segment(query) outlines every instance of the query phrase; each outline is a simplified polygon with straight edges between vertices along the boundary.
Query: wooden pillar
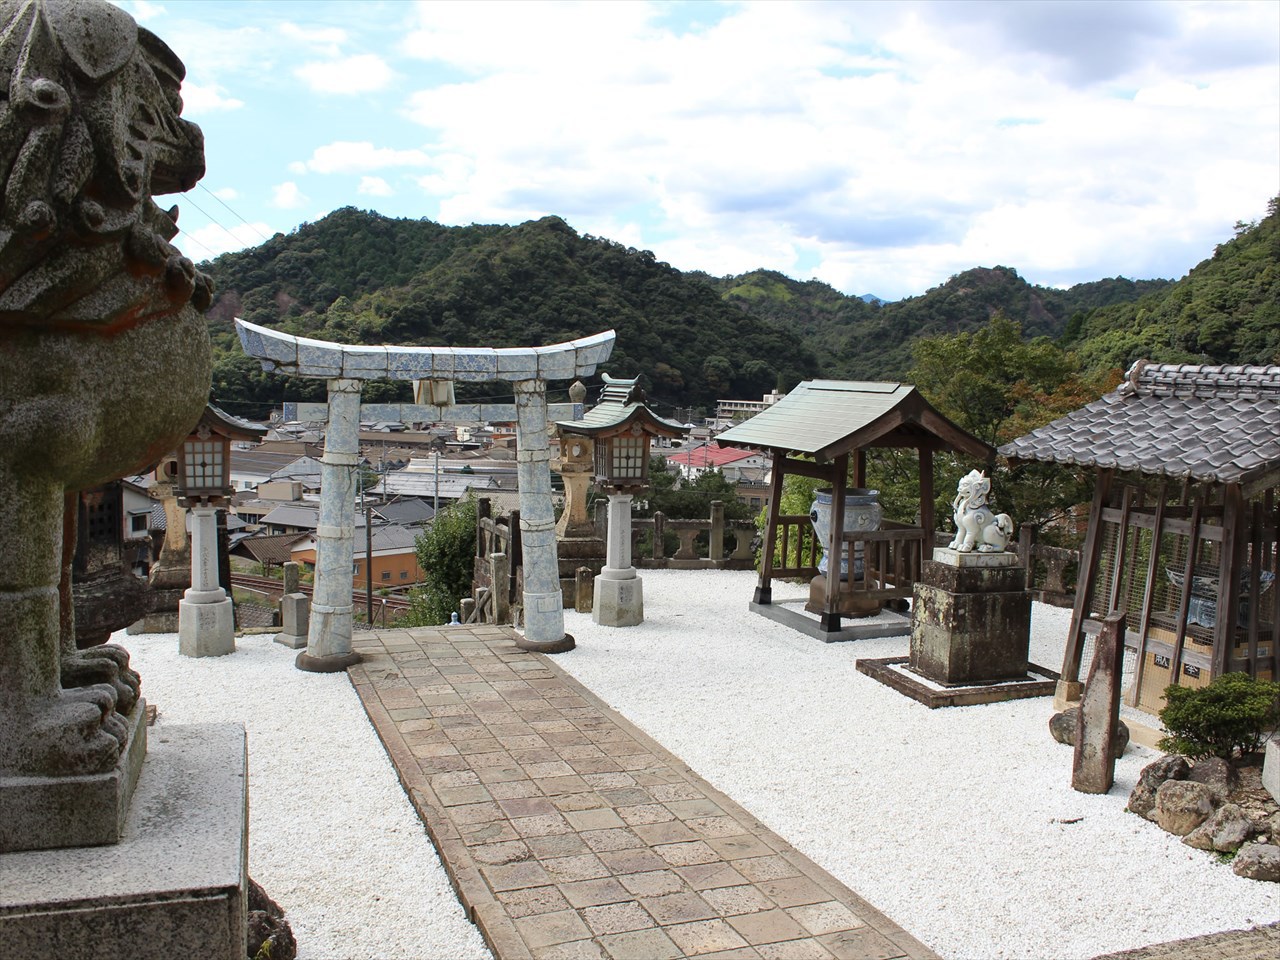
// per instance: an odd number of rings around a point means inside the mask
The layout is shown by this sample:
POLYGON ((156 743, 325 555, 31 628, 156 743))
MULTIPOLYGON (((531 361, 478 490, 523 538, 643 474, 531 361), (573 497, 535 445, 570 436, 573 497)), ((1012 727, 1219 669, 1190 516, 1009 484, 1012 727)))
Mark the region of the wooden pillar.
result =
POLYGON ((852 482, 852 487, 857 488, 866 488, 866 453, 865 449, 859 449, 854 452, 852 482))
POLYGON ((1192 509, 1188 539, 1188 547, 1184 570, 1184 581, 1176 621, 1176 635, 1170 668, 1171 672, 1170 683, 1177 686, 1180 682, 1181 670, 1181 661, 1188 625, 1187 620, 1193 584, 1195 562, 1199 549, 1199 533, 1202 509, 1206 498, 1202 495, 1195 498, 1192 509))
MULTIPOLYGON (((830 633, 838 632, 842 626, 839 609, 841 586, 841 565, 844 559, 844 530, 846 479, 848 473, 849 455, 843 454, 834 460, 832 475, 832 505, 827 547, 826 594, 823 611, 820 617, 820 630, 830 633)), ((853 557, 849 556, 848 577, 853 578, 853 557)))
POLYGON ((1150 545, 1140 620, 1138 628, 1136 666, 1127 702, 1136 708, 1139 704, 1147 651, 1148 634, 1156 584, 1162 574, 1159 561, 1163 535, 1164 515, 1168 494, 1168 480, 1163 479, 1160 486, 1155 510, 1152 536, 1150 545))
POLYGON ((1102 513, 1114 478, 1114 469, 1097 469, 1095 476, 1095 485, 1085 542, 1082 549, 1077 579, 1076 596, 1060 679, 1057 686, 1055 706, 1080 699, 1081 686, 1079 677, 1083 642, 1083 625, 1090 612, 1094 576, 1101 544, 1102 513))
POLYGON ((920 497, 920 524, 925 533, 925 539, 923 547, 924 555, 923 559, 931 559, 936 525, 934 502, 933 451, 932 447, 922 446, 919 451, 920 497))
POLYGON ((758 584, 754 593, 753 602, 760 604, 771 604, 771 585, 781 497, 782 496, 785 452, 775 450, 773 454, 768 518, 762 552, 761 567, 758 584))
POLYGON ((1243 566, 1246 542, 1243 527, 1246 514, 1239 483, 1228 483, 1223 490, 1222 540, 1220 544, 1218 609, 1215 624, 1211 679, 1228 672, 1228 664, 1234 652, 1240 591, 1240 574, 1243 566))

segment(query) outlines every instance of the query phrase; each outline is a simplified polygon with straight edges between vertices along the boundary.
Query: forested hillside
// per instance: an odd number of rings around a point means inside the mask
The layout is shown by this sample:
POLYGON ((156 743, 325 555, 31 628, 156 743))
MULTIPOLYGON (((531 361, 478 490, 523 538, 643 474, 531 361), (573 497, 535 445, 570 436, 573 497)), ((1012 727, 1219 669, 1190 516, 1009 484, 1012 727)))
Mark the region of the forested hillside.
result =
MULTIPOLYGON (((299 334, 345 342, 509 346, 553 343, 614 328, 620 336, 607 369, 618 375, 646 375, 653 398, 669 406, 710 406, 720 397, 755 396, 821 374, 817 359, 799 339, 726 303, 710 285, 656 260, 652 253, 577 233, 556 216, 515 226, 459 228, 457 236, 431 222, 395 221, 348 208, 252 251, 222 257, 207 266, 219 289, 210 322, 220 356, 215 367, 215 394, 266 403, 282 386, 260 375, 235 351, 229 321, 235 316, 299 334)), ((285 394, 303 396, 303 390, 294 385, 285 394)))
MULTIPOLYGON (((264 244, 203 265, 218 285, 209 323, 215 346, 214 395, 240 413, 260 414, 279 400, 320 398, 324 385, 268 377, 238 351, 230 322, 236 316, 294 333, 345 342, 499 346, 553 343, 614 327, 618 345, 606 370, 621 375, 642 374, 659 409, 708 408, 720 397, 752 398, 810 377, 873 379, 905 378, 912 365, 912 343, 922 338, 976 332, 998 315, 1015 322, 1025 338, 1047 337, 1074 351, 1083 372, 1100 375, 1142 356, 1159 361, 1271 363, 1280 355, 1280 215, 1273 200, 1266 220, 1238 226, 1237 235, 1180 281, 1109 278, 1062 290, 1031 285, 1007 266, 968 269, 920 296, 893 303, 866 302, 813 279, 804 283, 765 269, 725 278, 676 270, 650 253, 577 233, 557 216, 511 226, 444 227, 431 221, 396 220, 348 207, 264 244)), ((384 398, 407 396, 404 385, 387 385, 368 392, 384 398)))

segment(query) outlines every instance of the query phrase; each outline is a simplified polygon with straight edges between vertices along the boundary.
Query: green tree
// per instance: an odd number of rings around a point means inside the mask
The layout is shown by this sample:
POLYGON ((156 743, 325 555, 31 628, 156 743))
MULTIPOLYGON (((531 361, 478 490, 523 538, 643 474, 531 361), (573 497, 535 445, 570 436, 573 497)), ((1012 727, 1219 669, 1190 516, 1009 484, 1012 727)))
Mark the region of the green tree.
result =
POLYGON ((471 595, 474 557, 476 548, 477 508, 476 500, 470 496, 440 511, 425 532, 416 539, 417 562, 424 572, 424 582, 410 593, 411 609, 400 622, 405 626, 422 626, 449 623, 451 613, 458 611, 460 599, 471 595))

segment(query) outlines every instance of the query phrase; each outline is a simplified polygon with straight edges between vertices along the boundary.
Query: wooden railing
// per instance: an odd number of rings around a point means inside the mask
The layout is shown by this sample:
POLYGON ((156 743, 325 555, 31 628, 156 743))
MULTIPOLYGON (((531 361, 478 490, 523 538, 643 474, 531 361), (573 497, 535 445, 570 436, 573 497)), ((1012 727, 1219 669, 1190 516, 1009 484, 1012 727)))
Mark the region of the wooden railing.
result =
POLYGON ((818 575, 818 566, 822 553, 822 546, 813 530, 811 518, 808 514, 796 515, 779 515, 777 527, 777 544, 775 548, 773 576, 780 579, 811 579, 818 575))
POLYGON ((857 554, 861 553, 862 577, 850 577, 846 586, 842 584, 842 589, 870 601, 883 601, 911 598, 916 580, 920 578, 924 548, 930 536, 921 528, 884 521, 881 530, 844 532, 841 549, 849 569, 856 569, 857 554))

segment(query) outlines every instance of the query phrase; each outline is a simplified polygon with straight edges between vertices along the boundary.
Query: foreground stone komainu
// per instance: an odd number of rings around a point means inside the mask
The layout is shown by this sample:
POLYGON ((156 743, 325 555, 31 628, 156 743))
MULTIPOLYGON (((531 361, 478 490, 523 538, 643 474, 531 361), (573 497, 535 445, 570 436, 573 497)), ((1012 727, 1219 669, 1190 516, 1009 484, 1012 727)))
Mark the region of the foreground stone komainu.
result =
MULTIPOLYGON (((101 646, 77 653, 66 576, 75 527, 63 525, 67 494, 140 469, 175 448, 201 414, 210 383, 210 352, 202 313, 209 303, 212 286, 175 247, 177 207, 164 212, 151 196, 190 189, 204 173, 203 139, 198 127, 180 118, 183 66, 166 45, 118 8, 98 0, 3 0, 0 4, 0 172, 4 178, 0 206, 0 586, 0 822, 23 805, 23 782, 110 773, 126 751, 140 684, 123 649, 101 646)), ((0 828, 0 851, 67 843, 55 825, 47 837, 17 836, 12 822, 0 828)), ((28 799, 22 816, 39 818, 28 799)))

